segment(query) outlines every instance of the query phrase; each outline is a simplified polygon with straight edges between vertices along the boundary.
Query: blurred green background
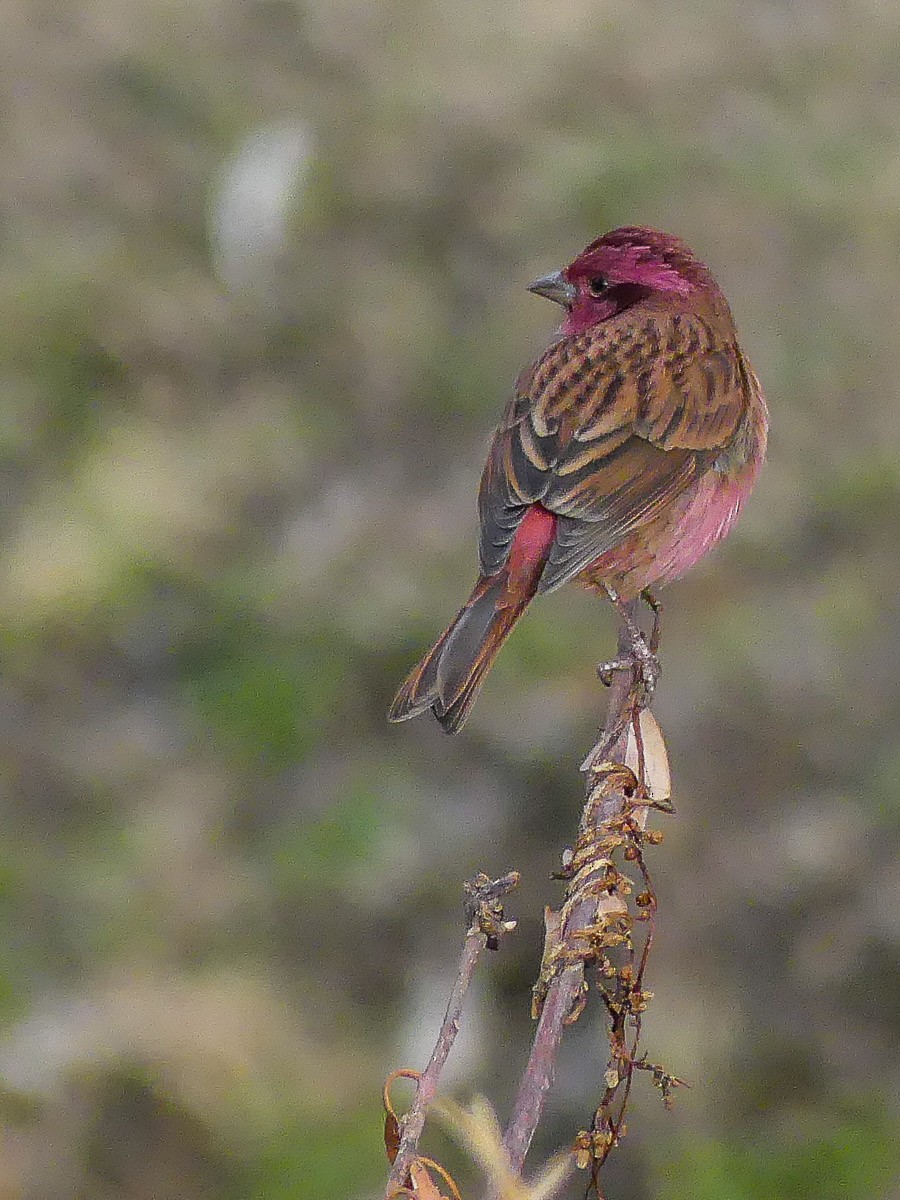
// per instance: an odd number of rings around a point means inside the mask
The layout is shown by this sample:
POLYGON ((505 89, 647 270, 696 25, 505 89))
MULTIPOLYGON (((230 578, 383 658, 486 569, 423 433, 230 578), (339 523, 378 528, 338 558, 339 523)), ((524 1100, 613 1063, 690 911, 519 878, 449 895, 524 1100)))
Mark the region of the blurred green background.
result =
MULTIPOLYGON (((662 905, 644 1046, 691 1085, 670 1116, 639 1080, 627 1139, 606 1177, 613 1200, 849 1200, 888 1196, 897 1163, 900 673, 900 6, 875 0, 657 0, 639 6, 594 0, 191 0, 4 0, 0 147, 0 447, 4 485, 0 550, 0 1020, 0 1198, 338 1200, 379 1195, 384 1179, 379 1090, 387 1069, 425 1063, 461 940, 460 882, 475 871, 522 870, 517 933, 484 965, 447 1083, 460 1095, 483 1090, 505 1114, 527 1048, 529 990, 540 956, 541 905, 560 896, 549 879, 581 808, 578 769, 606 703, 592 667, 613 648, 612 615, 586 594, 557 594, 538 604, 508 644, 463 735, 448 740, 432 721, 389 728, 383 715, 397 682, 457 609, 475 571, 474 493, 488 437, 517 370, 543 346, 558 316, 523 287, 614 224, 646 222, 682 235, 718 273, 772 407, 771 459, 736 536, 666 597, 663 682, 655 708, 671 745, 678 814, 653 862, 662 905)), ((570 1030, 534 1163, 583 1126, 601 1086, 604 1040, 596 1012, 570 1030)))

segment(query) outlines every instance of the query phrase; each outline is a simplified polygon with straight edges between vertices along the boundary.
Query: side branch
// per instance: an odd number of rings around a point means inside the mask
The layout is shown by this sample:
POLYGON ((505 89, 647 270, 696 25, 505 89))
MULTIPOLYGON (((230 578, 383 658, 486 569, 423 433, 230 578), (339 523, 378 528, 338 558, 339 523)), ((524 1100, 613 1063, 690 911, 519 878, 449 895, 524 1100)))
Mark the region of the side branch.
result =
POLYGON ((442 1071, 458 1032, 465 998, 482 950, 497 948, 501 934, 512 930, 517 923, 505 920, 501 899, 519 883, 519 873, 514 871, 494 881, 481 872, 464 885, 466 896, 465 909, 468 925, 457 974, 433 1052, 422 1075, 406 1071, 394 1072, 385 1088, 386 1125, 385 1139, 392 1165, 384 1200, 390 1200, 409 1185, 410 1170, 418 1156, 418 1144, 424 1128, 427 1108, 435 1097, 442 1071), (408 1075, 418 1079, 414 1102, 399 1125, 391 1107, 388 1092, 390 1081, 398 1075, 408 1075))

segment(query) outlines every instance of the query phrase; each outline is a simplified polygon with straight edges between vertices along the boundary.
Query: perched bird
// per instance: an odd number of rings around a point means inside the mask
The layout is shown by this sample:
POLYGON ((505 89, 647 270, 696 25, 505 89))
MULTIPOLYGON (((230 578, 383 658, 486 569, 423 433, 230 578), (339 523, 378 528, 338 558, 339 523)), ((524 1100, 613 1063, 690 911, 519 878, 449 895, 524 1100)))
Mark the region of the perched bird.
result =
POLYGON ((566 268, 533 282, 529 290, 563 305, 567 316, 547 350, 520 375, 493 440, 479 488, 480 573, 470 597, 439 640, 405 680, 390 709, 389 719, 400 722, 430 708, 447 733, 459 730, 498 651, 533 597, 573 580, 612 598, 630 627, 634 660, 651 688, 655 680, 654 656, 624 606, 647 589, 680 577, 729 532, 756 481, 766 450, 768 411, 760 385, 740 347, 729 307, 710 270, 677 238, 646 227, 624 227, 593 240, 566 268))

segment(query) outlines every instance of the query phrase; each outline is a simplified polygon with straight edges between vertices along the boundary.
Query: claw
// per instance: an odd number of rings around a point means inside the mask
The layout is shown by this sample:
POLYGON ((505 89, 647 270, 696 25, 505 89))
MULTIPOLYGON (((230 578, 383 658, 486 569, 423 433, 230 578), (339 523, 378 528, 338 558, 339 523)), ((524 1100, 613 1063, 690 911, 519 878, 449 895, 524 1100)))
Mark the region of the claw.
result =
POLYGON ((658 681, 661 669, 657 656, 649 647, 645 639, 641 635, 639 639, 634 639, 628 656, 606 661, 596 666, 597 674, 602 684, 607 687, 611 686, 614 672, 627 670, 633 672, 640 683, 648 700, 652 696, 658 681))
POLYGON ((597 665, 596 671, 601 683, 607 687, 612 686, 613 676, 616 671, 625 670, 631 670, 633 667, 633 662, 631 658, 619 658, 606 661, 597 665))

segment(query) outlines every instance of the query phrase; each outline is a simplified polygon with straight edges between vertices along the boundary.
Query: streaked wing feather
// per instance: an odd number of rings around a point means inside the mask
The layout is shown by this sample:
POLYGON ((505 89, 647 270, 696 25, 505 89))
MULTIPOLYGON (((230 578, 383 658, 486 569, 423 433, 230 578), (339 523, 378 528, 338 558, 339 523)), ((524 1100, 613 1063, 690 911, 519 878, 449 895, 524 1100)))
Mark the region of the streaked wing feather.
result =
POLYGON ((552 591, 571 579, 597 557, 617 545, 637 527, 652 519, 660 509, 684 490, 696 478, 699 456, 688 450, 663 451, 638 437, 631 437, 601 465, 595 465, 591 474, 570 491, 550 493, 544 503, 559 515, 555 539, 539 585, 540 592, 552 591))
POLYGON ((541 580, 541 592, 560 586, 655 515, 685 489, 735 437, 747 410, 748 392, 732 328, 717 328, 690 314, 651 312, 633 326, 599 325, 586 333, 557 341, 521 377, 492 444, 479 495, 481 571, 491 575, 502 566, 527 506, 538 501, 559 516, 557 535, 541 580))

